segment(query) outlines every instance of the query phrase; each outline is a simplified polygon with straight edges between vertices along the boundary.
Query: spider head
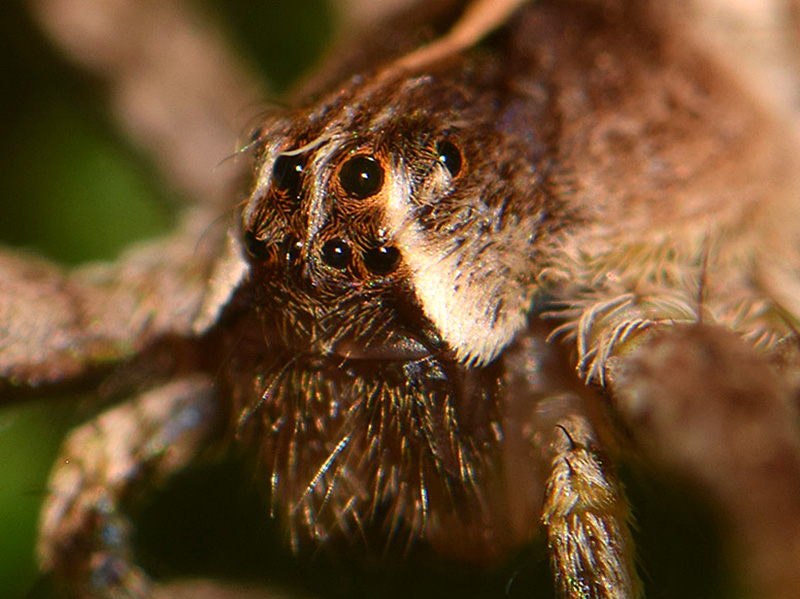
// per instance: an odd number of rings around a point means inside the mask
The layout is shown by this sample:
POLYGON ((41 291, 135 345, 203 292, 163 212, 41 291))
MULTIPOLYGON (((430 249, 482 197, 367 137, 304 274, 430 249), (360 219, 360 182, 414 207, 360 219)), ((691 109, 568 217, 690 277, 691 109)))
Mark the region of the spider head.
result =
POLYGON ((377 78, 373 81, 350 80, 312 108, 277 115, 260 130, 257 138, 258 172, 255 186, 242 214, 242 236, 259 292, 259 309, 284 323, 276 328, 288 344, 313 345, 323 353, 376 356, 384 352, 409 359, 445 349, 463 364, 489 363, 526 323, 532 300, 536 246, 550 228, 544 166, 547 145, 520 122, 532 118, 530 103, 496 86, 497 73, 476 63, 472 69, 463 69, 465 81, 439 79, 435 72, 406 78, 377 78))

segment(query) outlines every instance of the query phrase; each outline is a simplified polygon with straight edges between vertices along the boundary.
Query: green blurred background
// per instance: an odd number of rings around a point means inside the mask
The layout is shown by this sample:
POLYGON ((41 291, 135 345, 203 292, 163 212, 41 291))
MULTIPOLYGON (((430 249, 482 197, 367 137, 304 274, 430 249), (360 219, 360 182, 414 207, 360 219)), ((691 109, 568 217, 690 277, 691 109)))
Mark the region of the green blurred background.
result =
MULTIPOLYGON (((0 25, 0 81, 5 92, 0 97, 0 242, 32 249, 69 265, 114 256, 132 241, 168 232, 176 220, 176 199, 145 158, 132 150, 117 130, 92 79, 65 63, 31 22, 21 2, 6 3, 0 25)), ((157 507, 142 509, 139 536, 151 564, 169 574, 212 574, 245 578, 260 570, 263 577, 325 596, 516 597, 552 597, 547 557, 540 542, 494 573, 437 562, 423 551, 404 562, 314 554, 293 560, 264 512, 258 492, 247 487, 250 463, 233 461, 189 472, 161 495, 157 507), (196 522, 207 523, 200 531, 196 522)), ((33 553, 36 520, 48 472, 64 432, 91 412, 91 396, 61 396, 40 399, 0 411, 0 599, 47 597, 47 584, 36 572, 33 553)), ((731 596, 717 552, 714 527, 704 510, 688 495, 633 470, 625 476, 636 506, 643 570, 650 597, 693 598, 731 596)), ((314 61, 332 35, 332 13, 323 2, 212 0, 203 3, 253 66, 278 92, 314 61)))

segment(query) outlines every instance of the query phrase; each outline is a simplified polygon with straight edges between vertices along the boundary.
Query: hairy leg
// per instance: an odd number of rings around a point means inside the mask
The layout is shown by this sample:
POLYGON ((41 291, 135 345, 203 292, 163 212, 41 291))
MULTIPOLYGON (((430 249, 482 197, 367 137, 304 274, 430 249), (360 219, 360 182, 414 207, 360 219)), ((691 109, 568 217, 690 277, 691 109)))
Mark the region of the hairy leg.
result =
POLYGON ((551 466, 545 489, 545 501, 542 516, 558 585, 564 597, 572 599, 630 599, 641 596, 641 586, 634 564, 634 548, 628 525, 631 518, 630 509, 613 465, 603 454, 594 428, 587 414, 581 398, 570 393, 539 402, 535 419, 538 432, 534 438, 551 466))
POLYGON ((64 444, 51 476, 49 494, 41 511, 38 553, 42 570, 52 572, 72 596, 102 599, 136 599, 150 596, 150 582, 134 561, 130 541, 130 526, 121 511, 121 505, 142 483, 160 482, 195 458, 217 428, 218 416, 212 385, 206 377, 195 376, 161 387, 106 411, 92 421, 72 431, 64 444))
MULTIPOLYGON (((536 519, 544 526, 558 586, 562 596, 571 599, 633 599, 640 596, 642 587, 634 563, 635 549, 629 530, 631 515, 629 506, 613 465, 603 449, 598 429, 602 426, 604 433, 610 424, 604 422, 602 398, 578 379, 569 359, 559 345, 547 341, 549 331, 533 321, 528 336, 506 352, 507 383, 511 391, 506 409, 511 421, 504 424, 506 444, 515 438, 516 425, 521 424, 520 435, 532 451, 525 465, 528 470, 534 468, 538 485, 527 494, 528 502, 536 504, 536 519)), ((512 480, 517 481, 524 479, 521 465, 517 463, 512 480)), ((520 496, 525 488, 514 488, 514 496, 520 496)), ((515 512, 524 512, 527 506, 514 506, 515 512)))

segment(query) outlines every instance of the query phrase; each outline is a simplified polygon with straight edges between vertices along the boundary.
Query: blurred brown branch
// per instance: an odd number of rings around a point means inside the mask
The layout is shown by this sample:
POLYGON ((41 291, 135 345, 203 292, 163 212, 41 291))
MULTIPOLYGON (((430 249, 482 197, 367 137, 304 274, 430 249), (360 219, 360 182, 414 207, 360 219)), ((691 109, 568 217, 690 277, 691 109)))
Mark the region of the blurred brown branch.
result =
POLYGON ((150 155, 168 180, 193 202, 218 206, 229 206, 240 165, 232 161, 220 162, 235 152, 248 113, 264 95, 263 88, 230 51, 217 31, 185 2, 177 0, 29 0, 30 7, 53 41, 79 66, 97 76, 107 88, 110 103, 126 134, 141 151, 150 155))
POLYGON ((182 224, 167 238, 126 251, 117 263, 87 267, 68 274, 40 260, 12 253, 0 256, 4 273, 0 288, 0 321, 8 323, 0 333, 0 375, 16 384, 38 384, 66 379, 99 362, 130 356, 159 335, 170 333, 187 334, 200 305, 228 223, 224 217, 235 202, 246 160, 223 160, 233 155, 247 118, 264 92, 228 48, 213 27, 185 3, 177 1, 91 0, 31 0, 29 5, 52 39, 77 65, 95 75, 105 87, 112 108, 126 136, 153 161, 166 181, 179 191, 186 202, 197 206, 183 214, 182 224))

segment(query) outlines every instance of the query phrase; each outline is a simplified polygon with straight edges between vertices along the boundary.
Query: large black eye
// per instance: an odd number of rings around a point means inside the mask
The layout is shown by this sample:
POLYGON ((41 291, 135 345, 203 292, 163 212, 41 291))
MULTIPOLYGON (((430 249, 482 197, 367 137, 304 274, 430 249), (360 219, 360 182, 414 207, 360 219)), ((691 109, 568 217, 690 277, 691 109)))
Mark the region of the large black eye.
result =
POLYGON ((339 172, 339 181, 343 189, 349 194, 361 199, 374 195, 382 188, 384 176, 383 168, 377 160, 371 157, 363 155, 357 155, 347 160, 342 166, 339 172))
POLYGON ((243 240, 246 251, 253 258, 259 260, 264 260, 270 257, 270 253, 267 244, 264 240, 259 240, 255 232, 251 231, 245 231, 243 240))
POLYGON ((351 255, 351 250, 348 244, 343 239, 333 239, 326 242, 322 247, 322 257, 325 263, 332 267, 339 269, 343 269, 347 267, 349 263, 351 255))
POLYGON ((382 246, 368 249, 363 256, 365 266, 375 274, 384 275, 389 273, 397 267, 400 257, 400 252, 393 246, 382 246))
POLYGON ((286 193, 291 197, 298 197, 300 190, 300 182, 304 166, 299 156, 289 155, 279 155, 273 166, 272 175, 273 184, 275 188, 286 193))
POLYGON ((457 146, 449 140, 440 140, 436 145, 436 150, 439 160, 448 170, 453 178, 461 171, 463 161, 462 154, 457 146))

